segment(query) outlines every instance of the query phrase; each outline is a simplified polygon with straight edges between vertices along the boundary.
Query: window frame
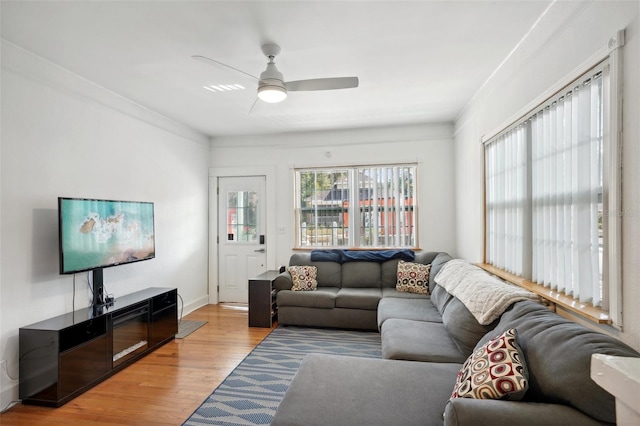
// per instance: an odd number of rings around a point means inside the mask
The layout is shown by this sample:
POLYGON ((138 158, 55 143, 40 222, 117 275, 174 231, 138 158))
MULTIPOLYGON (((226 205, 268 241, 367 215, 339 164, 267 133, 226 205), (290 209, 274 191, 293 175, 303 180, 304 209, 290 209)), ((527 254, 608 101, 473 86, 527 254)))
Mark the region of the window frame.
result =
POLYGON ((332 165, 309 167, 296 167, 292 169, 293 174, 294 206, 294 225, 295 231, 294 250, 329 249, 372 250, 399 249, 418 249, 419 229, 418 224, 419 164, 415 162, 404 162, 402 163, 385 163, 349 165, 332 165), (346 214, 349 224, 348 229, 348 245, 302 245, 301 195, 301 173, 310 171, 327 172, 347 172, 346 180, 348 195, 346 202, 346 214), (397 227, 384 221, 385 225, 381 228, 378 216, 383 215, 389 215, 396 206, 390 206, 386 203, 380 204, 376 202, 374 207, 361 206, 360 191, 364 189, 370 190, 373 194, 377 194, 377 187, 363 185, 359 177, 368 171, 393 168, 412 168, 412 192, 407 196, 413 198, 412 204, 400 204, 404 212, 412 212, 411 234, 405 234, 414 244, 398 245, 398 236, 395 232, 387 236, 386 240, 392 244, 384 244, 385 238, 373 238, 379 243, 374 245, 363 244, 364 237, 360 235, 364 230, 362 215, 378 211, 376 218, 377 228, 386 230, 397 227))
POLYGON ((599 324, 608 324, 621 331, 623 325, 622 306, 622 220, 624 213, 621 209, 622 205, 621 141, 622 123, 622 52, 621 48, 624 44, 624 30, 620 30, 609 41, 607 45, 601 49, 567 76, 532 102, 518 114, 494 131, 482 137, 481 141, 483 145, 500 135, 508 131, 574 81, 603 62, 608 61, 607 65, 603 70, 603 78, 607 78, 603 94, 604 109, 603 189, 603 202, 604 206, 603 223, 604 240, 603 245, 605 256, 601 273, 603 282, 602 289, 608 296, 608 305, 604 304, 601 308, 579 302, 571 297, 549 289, 522 276, 519 276, 487 263, 488 240, 487 235, 487 221, 486 152, 483 148, 483 182, 484 187, 483 210, 484 217, 483 222, 483 260, 480 266, 499 277, 528 289, 543 297, 549 303, 557 305, 599 324))

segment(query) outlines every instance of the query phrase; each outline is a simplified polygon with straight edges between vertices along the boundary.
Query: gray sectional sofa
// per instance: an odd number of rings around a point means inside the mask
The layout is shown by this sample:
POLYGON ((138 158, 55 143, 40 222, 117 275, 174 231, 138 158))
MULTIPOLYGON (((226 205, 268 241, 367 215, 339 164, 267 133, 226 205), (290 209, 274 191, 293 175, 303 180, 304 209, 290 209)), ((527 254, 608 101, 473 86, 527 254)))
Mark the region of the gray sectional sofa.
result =
MULTIPOLYGON (((292 277, 288 271, 283 272, 274 280, 274 285, 277 290, 278 324, 285 325, 327 327, 368 330, 377 330, 378 305, 381 300, 387 298, 429 299, 427 295, 396 291, 396 272, 399 259, 395 259, 378 262, 374 261, 351 261, 342 263, 333 261, 313 261, 310 253, 298 253, 291 256, 289 266, 304 265, 315 266, 317 270, 317 291, 292 291, 292 277)), ((452 258, 445 252, 425 252, 415 254, 414 262, 431 265, 429 285, 433 285, 432 279, 437 273, 441 265, 452 258)))
MULTIPOLYGON (((343 356, 309 355, 304 359, 275 414, 271 425, 546 425, 600 425, 616 423, 614 398, 590 379, 591 355, 597 353, 617 356, 640 357, 638 352, 615 339, 563 318, 535 300, 522 300, 508 305, 498 318, 487 324, 481 324, 462 301, 445 290, 436 279, 439 270, 450 257, 445 253, 427 253, 416 256, 416 261, 433 263, 429 282, 430 296, 395 297, 389 281, 381 278, 391 276, 390 265, 380 265, 380 292, 376 311, 369 305, 336 306, 341 289, 339 285, 328 291, 335 304, 317 305, 310 301, 294 298, 281 290, 278 295, 279 315, 284 308, 284 324, 324 326, 380 330, 383 359, 369 359, 343 356), (515 329, 525 371, 528 377, 528 388, 520 400, 451 398, 458 374, 469 355, 478 353, 486 342, 510 329, 515 329), (346 312, 357 309, 375 312, 375 323, 373 313, 346 312)), ((293 255, 291 262, 309 262, 308 255, 293 255)), ((377 268, 361 266, 357 270, 367 273, 377 268)), ((344 284, 344 280, 338 281, 334 264, 334 284, 344 284)), ((320 265, 318 271, 319 292, 321 278, 320 265)))

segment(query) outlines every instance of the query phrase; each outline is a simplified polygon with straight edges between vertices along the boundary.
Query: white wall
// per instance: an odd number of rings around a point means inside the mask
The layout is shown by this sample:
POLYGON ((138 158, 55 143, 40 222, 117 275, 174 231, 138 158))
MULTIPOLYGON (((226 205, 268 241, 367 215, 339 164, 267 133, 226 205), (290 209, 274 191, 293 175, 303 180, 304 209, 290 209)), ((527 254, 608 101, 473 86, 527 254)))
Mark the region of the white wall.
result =
POLYGON ((637 140, 640 135, 640 37, 639 2, 557 2, 514 54, 483 88, 458 118, 455 125, 455 153, 457 214, 456 219, 458 255, 473 261, 481 261, 483 252, 483 186, 481 137, 493 131, 558 82, 606 46, 609 40, 618 30, 626 28, 626 44, 623 50, 624 63, 623 136, 623 300, 624 329, 620 334, 612 329, 607 330, 635 348, 640 350, 640 310, 636 308, 640 301, 640 198, 638 187, 640 180, 640 148, 637 140))
MULTIPOLYGON (((0 228, 2 255, 0 265, 0 360, 7 360, 10 375, 18 377, 18 328, 72 310, 73 276, 58 274, 57 197, 63 196, 150 201, 155 202, 156 258, 148 261, 106 269, 104 275, 106 289, 116 297, 151 286, 177 287, 185 303, 185 312, 207 302, 207 219, 209 142, 207 137, 158 115, 3 41, 2 46, 2 109, 0 228)), ((0 372, 0 408, 18 397, 17 384, 0 372)), ((85 274, 76 274, 75 309, 88 306, 89 293, 85 274)))
POLYGON ((428 125, 284 134, 267 136, 214 138, 212 142, 211 163, 215 175, 225 176, 227 170, 234 175, 243 171, 248 175, 255 174, 257 170, 272 170, 275 177, 272 184, 276 188, 266 188, 272 195, 267 201, 267 215, 271 217, 273 226, 267 233, 276 237, 276 255, 268 257, 269 269, 288 264, 294 242, 293 179, 293 167, 375 164, 405 162, 419 162, 419 243, 422 249, 430 251, 446 251, 455 256, 455 237, 453 151, 452 126, 446 124, 428 125), (284 227, 287 232, 278 235, 273 228, 284 227))

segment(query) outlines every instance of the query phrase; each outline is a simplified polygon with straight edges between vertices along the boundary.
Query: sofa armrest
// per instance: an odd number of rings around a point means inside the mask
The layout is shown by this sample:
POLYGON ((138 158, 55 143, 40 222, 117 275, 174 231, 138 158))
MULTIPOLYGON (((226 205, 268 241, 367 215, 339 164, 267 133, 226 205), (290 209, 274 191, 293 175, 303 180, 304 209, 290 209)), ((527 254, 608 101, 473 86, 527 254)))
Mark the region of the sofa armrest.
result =
POLYGON ((535 425, 556 426, 582 426, 603 425, 580 411, 565 405, 557 404, 494 400, 482 400, 466 398, 458 398, 449 401, 446 406, 444 416, 445 426, 453 426, 489 424, 499 426, 510 426, 514 425, 523 426, 535 425))
POLYGON ((291 290, 291 289, 293 285, 292 278, 289 272, 285 270, 285 271, 279 274, 274 280, 274 287, 278 290, 291 290))

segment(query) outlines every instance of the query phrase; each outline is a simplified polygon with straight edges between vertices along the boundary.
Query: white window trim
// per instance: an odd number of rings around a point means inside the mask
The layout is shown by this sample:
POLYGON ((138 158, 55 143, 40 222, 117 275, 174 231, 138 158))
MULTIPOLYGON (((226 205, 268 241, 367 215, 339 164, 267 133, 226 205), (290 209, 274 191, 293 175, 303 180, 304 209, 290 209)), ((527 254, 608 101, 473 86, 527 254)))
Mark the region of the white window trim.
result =
POLYGON ((607 231, 607 245, 608 261, 603 272, 607 277, 605 289, 609 291, 609 303, 608 310, 613 326, 621 330, 623 325, 622 302, 623 283, 622 278, 622 177, 621 173, 622 165, 621 154, 622 130, 622 53, 621 49, 624 45, 624 30, 620 30, 608 43, 610 63, 608 75, 610 92, 604 95, 613 101, 608 103, 609 109, 604 111, 605 129, 609 130, 609 138, 608 149, 604 153, 604 178, 605 185, 603 192, 609 214, 604 215, 604 221, 603 225, 607 231))

